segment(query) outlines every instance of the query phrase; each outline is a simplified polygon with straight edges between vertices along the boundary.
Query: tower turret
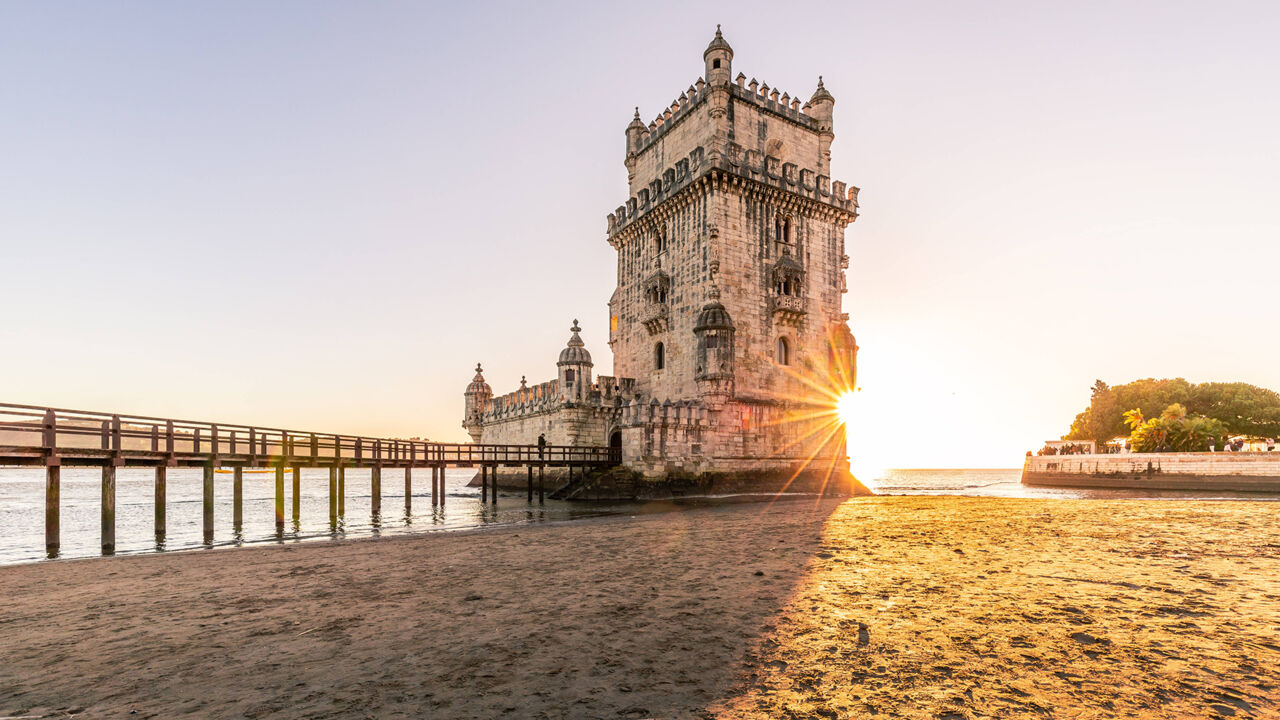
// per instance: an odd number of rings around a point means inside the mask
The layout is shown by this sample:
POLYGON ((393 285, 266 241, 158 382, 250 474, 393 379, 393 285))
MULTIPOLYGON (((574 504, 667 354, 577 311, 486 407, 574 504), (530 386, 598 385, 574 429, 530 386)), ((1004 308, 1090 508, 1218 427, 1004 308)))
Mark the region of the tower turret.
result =
POLYGON ((637 106, 632 120, 627 127, 625 132, 626 138, 626 152, 628 157, 635 153, 639 148, 643 136, 646 130, 645 125, 639 115, 637 106))
POLYGON ((572 335, 566 346, 561 352, 557 363, 559 384, 562 395, 567 402, 580 402, 586 400, 592 380, 591 374, 593 365, 590 354, 587 350, 579 334, 580 328, 576 318, 571 328, 572 335))
POLYGON ((721 303, 719 289, 713 285, 707 293, 707 302, 700 311, 693 330, 697 340, 697 364, 695 370, 695 380, 700 396, 715 395, 727 399, 733 395, 734 373, 734 344, 735 326, 729 313, 721 303))
POLYGON ((733 50, 723 37, 718 23, 715 36, 704 52, 705 71, 704 75, 708 84, 712 86, 727 85, 732 77, 731 69, 733 50))
POLYGON ((491 387, 487 383, 482 373, 482 366, 477 363, 475 376, 465 391, 465 411, 463 425, 468 431, 472 438, 473 442, 480 442, 482 429, 480 424, 483 413, 487 410, 493 395, 491 387))
POLYGON ((825 89, 821 75, 819 76, 817 88, 808 103, 808 114, 817 121, 820 150, 818 173, 830 174, 830 148, 834 138, 833 127, 833 109, 835 101, 833 96, 825 89))

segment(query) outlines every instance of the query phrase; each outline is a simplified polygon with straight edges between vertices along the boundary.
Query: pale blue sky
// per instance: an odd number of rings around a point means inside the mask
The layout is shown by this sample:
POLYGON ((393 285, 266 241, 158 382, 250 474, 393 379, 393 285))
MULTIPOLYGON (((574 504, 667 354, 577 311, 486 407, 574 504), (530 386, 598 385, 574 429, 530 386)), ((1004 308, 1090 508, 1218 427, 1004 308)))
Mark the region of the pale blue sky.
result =
POLYGON ((498 392, 551 377, 571 319, 580 318, 599 373, 610 373, 605 306, 615 281, 614 253, 604 241, 606 213, 626 199, 622 132, 636 104, 648 120, 696 79, 716 22, 734 47, 736 70, 806 98, 820 73, 837 99, 832 175, 862 188, 862 216, 846 233, 851 265, 846 305, 862 350, 860 408, 851 447, 864 466, 1017 465, 1023 452, 1064 431, 1097 377, 1116 383, 1150 375, 1240 381, 1280 388, 1280 339, 1274 316, 1280 186, 1280 7, 1273 3, 812 3, 540 3, 456 4, 338 2, 100 3, 10 2, 0 4, 0 280, 6 302, 6 342, 0 356, 0 398, 10 401, 343 431, 461 439, 462 392, 478 359, 498 392))

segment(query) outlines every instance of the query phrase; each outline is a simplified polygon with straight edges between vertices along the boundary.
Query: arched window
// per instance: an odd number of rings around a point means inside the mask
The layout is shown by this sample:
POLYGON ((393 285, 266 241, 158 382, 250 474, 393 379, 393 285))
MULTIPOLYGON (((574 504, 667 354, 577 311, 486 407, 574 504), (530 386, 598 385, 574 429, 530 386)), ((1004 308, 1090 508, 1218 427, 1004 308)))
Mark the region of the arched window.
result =
POLYGON ((786 337, 778 337, 776 344, 776 349, 775 360, 780 365, 789 365, 789 345, 786 337))
POLYGON ((790 244, 791 240, 791 221, 789 217, 783 220, 782 229, 782 242, 790 244))
POLYGON ((655 254, 662 254, 666 248, 665 227, 658 230, 655 234, 654 238, 655 254))
POLYGON ((663 343, 660 342, 655 345, 654 355, 655 369, 660 370, 664 369, 665 365, 665 349, 663 343))

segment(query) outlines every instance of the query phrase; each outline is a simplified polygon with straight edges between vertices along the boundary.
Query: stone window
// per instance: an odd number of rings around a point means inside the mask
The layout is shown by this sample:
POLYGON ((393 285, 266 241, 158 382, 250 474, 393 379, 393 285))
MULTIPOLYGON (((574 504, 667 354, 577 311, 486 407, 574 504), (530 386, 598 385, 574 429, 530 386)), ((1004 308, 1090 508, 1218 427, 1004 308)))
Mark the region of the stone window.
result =
POLYGON ((789 246, 791 243, 791 218, 778 215, 775 219, 774 237, 776 242, 789 246))
POLYGON ((713 61, 713 66, 712 64, 713 69, 719 69, 721 66, 721 61, 720 59, 716 59, 714 60, 713 61))
POLYGON ((705 338, 705 347, 708 349, 716 349, 718 346, 718 336, 713 333, 708 333, 705 338))
POLYGON ((575 371, 572 369, 565 369, 565 379, 566 383, 573 383, 575 379, 575 371))
POLYGON ((656 370, 662 370, 665 366, 665 350, 663 342, 660 342, 655 345, 654 354, 654 362, 656 370))
POLYGON ((779 337, 776 342, 775 357, 777 364, 785 366, 790 364, 790 350, 788 340, 784 337, 779 337))
POLYGON ((655 253, 660 255, 665 252, 666 246, 665 227, 661 228, 655 233, 654 240, 655 253))

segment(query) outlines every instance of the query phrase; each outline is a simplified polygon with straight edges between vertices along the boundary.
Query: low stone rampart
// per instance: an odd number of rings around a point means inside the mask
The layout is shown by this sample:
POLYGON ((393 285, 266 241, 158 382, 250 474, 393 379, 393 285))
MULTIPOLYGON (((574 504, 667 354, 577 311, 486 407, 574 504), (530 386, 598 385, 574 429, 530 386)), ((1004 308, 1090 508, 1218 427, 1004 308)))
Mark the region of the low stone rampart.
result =
POLYGON ((1280 452, 1265 453, 1149 453, 1051 456, 1031 456, 1026 459, 1022 476, 1023 485, 1138 489, 1264 492, 1280 492, 1280 452))

